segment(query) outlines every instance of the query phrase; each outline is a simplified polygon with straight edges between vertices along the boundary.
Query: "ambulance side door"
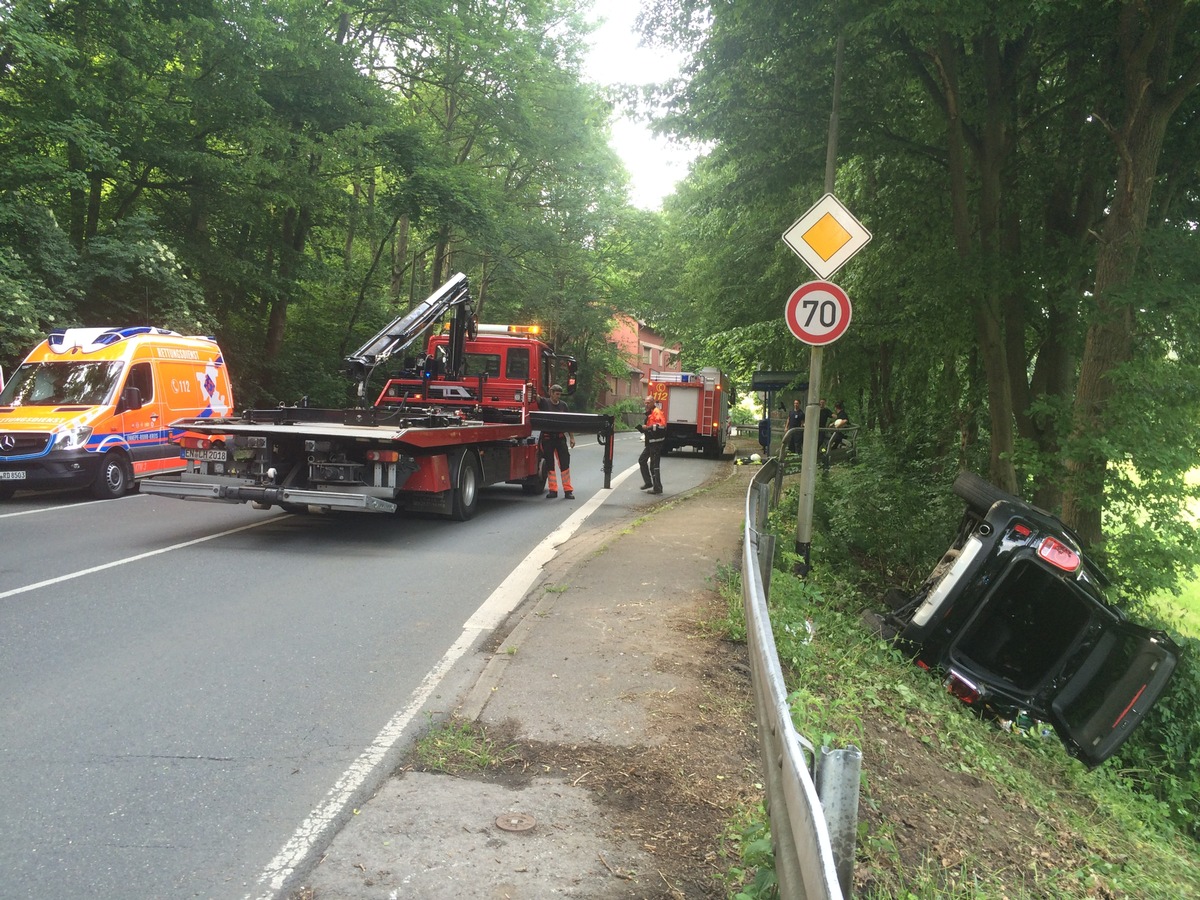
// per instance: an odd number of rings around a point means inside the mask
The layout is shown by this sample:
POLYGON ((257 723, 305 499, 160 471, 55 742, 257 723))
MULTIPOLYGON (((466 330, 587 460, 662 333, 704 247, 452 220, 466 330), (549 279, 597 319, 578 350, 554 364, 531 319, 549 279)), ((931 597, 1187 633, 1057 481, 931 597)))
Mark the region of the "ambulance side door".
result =
POLYGON ((162 470, 165 460, 176 460, 179 455, 178 447, 170 443, 168 424, 163 417, 161 393, 157 388, 153 364, 148 361, 136 361, 131 364, 118 399, 122 429, 130 449, 135 478, 149 472, 162 470), (140 401, 140 405, 135 405, 134 400, 140 401))

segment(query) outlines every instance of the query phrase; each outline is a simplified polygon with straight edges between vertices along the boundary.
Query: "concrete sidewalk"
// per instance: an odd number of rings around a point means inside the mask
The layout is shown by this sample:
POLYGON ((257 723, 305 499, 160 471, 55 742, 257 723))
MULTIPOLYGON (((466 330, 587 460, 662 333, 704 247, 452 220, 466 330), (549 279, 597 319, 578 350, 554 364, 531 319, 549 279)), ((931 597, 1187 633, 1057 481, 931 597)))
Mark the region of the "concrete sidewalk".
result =
POLYGON ((725 897, 718 875, 736 862, 721 858, 721 832, 740 808, 758 803, 757 744, 744 646, 732 644, 702 628, 702 622, 724 618, 727 606, 714 589, 719 567, 739 567, 744 501, 751 470, 724 462, 706 484, 682 496, 666 495, 639 518, 568 540, 494 642, 487 666, 453 713, 456 719, 481 726, 505 760, 485 773, 460 777, 424 771, 412 756, 342 830, 294 898, 635 898, 725 897))

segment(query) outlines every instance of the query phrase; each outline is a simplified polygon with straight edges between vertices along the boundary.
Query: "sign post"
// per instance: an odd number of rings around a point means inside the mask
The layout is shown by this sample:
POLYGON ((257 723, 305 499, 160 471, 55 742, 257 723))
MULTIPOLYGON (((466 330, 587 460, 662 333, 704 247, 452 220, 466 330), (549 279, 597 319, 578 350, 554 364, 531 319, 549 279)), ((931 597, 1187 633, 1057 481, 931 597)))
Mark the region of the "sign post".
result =
POLYGON ((846 332, 852 317, 852 306, 846 291, 826 280, 870 241, 871 235, 831 192, 825 195, 783 234, 782 239, 822 280, 809 282, 796 289, 785 304, 785 321, 796 338, 810 346, 810 367, 800 479, 800 492, 795 547, 800 559, 797 574, 807 575, 811 568, 811 537, 817 461, 819 450, 819 405, 824 347, 840 338, 846 332))

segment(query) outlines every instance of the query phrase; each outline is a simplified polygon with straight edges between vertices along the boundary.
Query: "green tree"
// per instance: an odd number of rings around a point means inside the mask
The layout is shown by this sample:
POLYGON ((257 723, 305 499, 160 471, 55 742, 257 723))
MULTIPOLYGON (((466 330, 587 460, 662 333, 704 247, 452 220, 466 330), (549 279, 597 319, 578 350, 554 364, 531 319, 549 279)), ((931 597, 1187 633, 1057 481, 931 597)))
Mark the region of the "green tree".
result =
MULTIPOLYGON (((1197 7, 1174 0, 1031 5, 995 0, 977 3, 793 3, 771 0, 730 5, 682 1, 654 5, 648 20, 661 39, 691 42, 694 61, 682 80, 665 88, 670 111, 662 126, 714 147, 667 209, 670 248, 684 248, 679 276, 664 293, 676 303, 670 316, 699 336, 719 333, 742 360, 803 366, 803 355, 779 340, 782 301, 805 276, 777 237, 821 192, 836 35, 846 35, 846 79, 842 99, 837 193, 874 231, 875 242, 836 277, 856 301, 853 330, 825 353, 829 392, 861 398, 862 415, 913 451, 944 456, 948 464, 976 465, 980 440, 992 480, 1059 510, 1095 550, 1102 547, 1105 502, 1111 514, 1133 483, 1181 511, 1183 455, 1164 469, 1126 425, 1128 406, 1118 387, 1132 379, 1149 385, 1190 364, 1172 342, 1149 339, 1174 330, 1147 296, 1179 272, 1179 257, 1139 253, 1159 228, 1176 229, 1181 199, 1194 196, 1197 92, 1197 7)), ((1187 393, 1138 395, 1146 421, 1196 420, 1196 405, 1187 393)), ((1174 231, 1182 244, 1196 238, 1187 227, 1174 231)))

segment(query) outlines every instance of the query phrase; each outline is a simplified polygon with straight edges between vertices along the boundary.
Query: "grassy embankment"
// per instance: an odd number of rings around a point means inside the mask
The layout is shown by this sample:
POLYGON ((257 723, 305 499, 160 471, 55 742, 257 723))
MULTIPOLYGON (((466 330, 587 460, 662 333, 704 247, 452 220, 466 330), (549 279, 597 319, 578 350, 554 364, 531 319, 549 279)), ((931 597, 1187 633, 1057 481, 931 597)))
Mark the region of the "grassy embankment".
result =
MULTIPOLYGON (((854 744, 863 750, 863 776, 854 896, 868 900, 945 898, 1025 900, 1029 898, 1145 898, 1155 900, 1200 897, 1200 845, 1171 826, 1162 804, 1133 790, 1115 759, 1092 771, 1068 756, 1052 731, 1034 725, 1026 734, 980 719, 946 693, 937 679, 914 666, 901 652, 863 627, 862 612, 878 605, 846 576, 819 567, 805 582, 791 576, 788 555, 794 513, 777 514, 780 553, 772 579, 770 600, 773 630, 791 694, 791 706, 798 729, 816 743, 836 747, 854 744)), ((743 854, 730 872, 731 896, 752 900, 771 896, 770 843, 763 839, 765 823, 760 809, 730 827, 731 848, 743 854)), ((728 573, 729 619, 722 624, 735 639, 745 636, 736 573, 728 573)), ((1195 621, 1200 621, 1200 588, 1193 584, 1183 600, 1195 621)), ((831 558, 817 534, 813 559, 831 558)))

